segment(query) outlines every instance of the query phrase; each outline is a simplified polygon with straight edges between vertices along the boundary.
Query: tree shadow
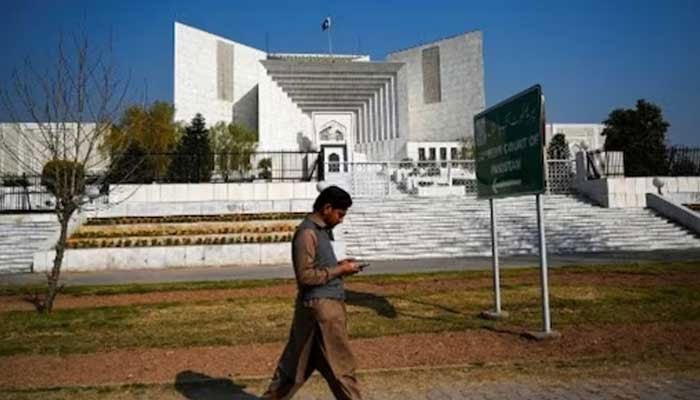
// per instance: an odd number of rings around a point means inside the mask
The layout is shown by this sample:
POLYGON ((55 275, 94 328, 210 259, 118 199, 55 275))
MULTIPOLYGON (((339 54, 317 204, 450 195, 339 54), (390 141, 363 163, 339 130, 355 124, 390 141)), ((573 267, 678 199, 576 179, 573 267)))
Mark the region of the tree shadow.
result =
POLYGON ((393 319, 397 317, 397 312, 395 308, 384 296, 380 296, 370 293, 353 291, 351 290, 346 290, 346 304, 373 309, 380 316, 393 319))
POLYGON ((187 399, 194 400, 215 400, 219 399, 250 400, 259 399, 259 397, 245 391, 245 386, 239 385, 229 379, 221 378, 214 378, 204 374, 189 370, 178 372, 175 382, 175 389, 187 399))

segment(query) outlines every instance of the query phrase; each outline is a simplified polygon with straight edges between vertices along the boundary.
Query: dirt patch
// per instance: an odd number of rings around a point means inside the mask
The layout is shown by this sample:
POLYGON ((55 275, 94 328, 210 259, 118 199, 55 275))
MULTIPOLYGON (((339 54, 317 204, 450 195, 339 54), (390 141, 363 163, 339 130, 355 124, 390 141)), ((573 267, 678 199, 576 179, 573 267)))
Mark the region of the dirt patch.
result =
MULTIPOLYGON (((700 361, 700 322, 635 324, 591 327, 573 327, 562 330, 562 337, 557 340, 535 342, 523 338, 518 329, 484 330, 429 334, 421 334, 354 340, 353 347, 361 370, 465 364, 509 363, 572 362, 579 360, 599 359, 603 360, 628 359, 634 360, 680 358, 700 361)), ((180 371, 195 370, 210 376, 235 378, 270 375, 282 350, 283 343, 222 347, 205 347, 181 349, 141 349, 68 356, 13 356, 0 358, 0 389, 18 389, 130 383, 171 383, 180 371)))
MULTIPOLYGON (((143 305, 151 304, 225 300, 239 298, 264 297, 282 297, 293 298, 296 294, 296 285, 291 283, 254 288, 168 291, 133 294, 105 295, 85 295, 81 296, 58 295, 54 309, 69 309, 114 306, 143 305)), ((556 270, 550 277, 550 284, 564 286, 570 285, 599 287, 610 286, 625 288, 639 287, 643 288, 675 285, 700 287, 700 273, 678 272, 665 275, 653 275, 613 273, 574 273, 556 270)), ((450 279, 429 279, 406 282, 385 282, 373 283, 349 281, 346 286, 349 290, 364 293, 371 293, 378 296, 397 295, 414 291, 431 291, 436 293, 449 291, 482 289, 492 287, 492 278, 488 276, 483 277, 450 279)), ((0 296, 0 312, 33 310, 33 306, 22 296, 0 296)), ((538 271, 514 277, 510 277, 502 279, 502 285, 540 285, 538 271)))

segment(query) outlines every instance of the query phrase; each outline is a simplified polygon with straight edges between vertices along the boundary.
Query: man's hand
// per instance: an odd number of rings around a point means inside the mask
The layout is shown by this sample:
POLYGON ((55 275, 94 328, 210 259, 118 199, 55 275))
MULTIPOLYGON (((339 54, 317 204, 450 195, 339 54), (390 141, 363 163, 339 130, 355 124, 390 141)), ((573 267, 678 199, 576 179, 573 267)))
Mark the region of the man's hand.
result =
POLYGON ((349 259, 344 259, 339 262, 338 265, 340 268, 342 276, 343 275, 351 275, 360 272, 359 264, 355 262, 355 260, 351 258, 347 258, 349 259))

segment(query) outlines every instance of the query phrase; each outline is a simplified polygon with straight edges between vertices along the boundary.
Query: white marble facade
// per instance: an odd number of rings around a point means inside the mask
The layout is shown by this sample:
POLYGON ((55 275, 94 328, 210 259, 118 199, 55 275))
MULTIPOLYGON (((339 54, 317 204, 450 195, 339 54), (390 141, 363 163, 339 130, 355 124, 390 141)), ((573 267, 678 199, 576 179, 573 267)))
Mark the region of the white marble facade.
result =
POLYGON ((472 135, 472 116, 484 109, 482 37, 480 32, 471 32, 391 53, 384 62, 373 62, 365 55, 281 54, 270 54, 216 35, 175 22, 174 99, 177 120, 188 121, 198 112, 212 125, 219 121, 243 123, 259 132, 259 150, 301 150, 341 144, 345 146, 345 161, 362 160, 399 160, 407 156, 414 143, 425 142, 455 142, 464 137, 472 135), (334 137, 327 136, 323 126, 332 122, 344 134, 334 137))

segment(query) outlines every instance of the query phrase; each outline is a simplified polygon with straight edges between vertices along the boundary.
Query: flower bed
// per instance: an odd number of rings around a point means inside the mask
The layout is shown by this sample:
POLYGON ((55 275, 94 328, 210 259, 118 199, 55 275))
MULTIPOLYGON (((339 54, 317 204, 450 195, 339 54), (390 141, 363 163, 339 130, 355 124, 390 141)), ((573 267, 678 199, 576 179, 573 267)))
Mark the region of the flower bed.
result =
POLYGON ((300 220, 285 220, 283 221, 256 221, 241 223, 229 223, 211 222, 183 224, 144 224, 122 225, 101 225, 83 226, 71 236, 71 239, 99 239, 131 237, 185 236, 218 234, 220 235, 254 233, 277 233, 292 232, 300 220))
POLYGON ((70 239, 68 242, 68 248, 76 249, 89 248, 136 247, 177 246, 200 245, 248 244, 251 243, 277 243, 290 242, 292 239, 292 233, 285 233, 283 234, 275 234, 219 235, 185 236, 149 237, 94 238, 90 239, 70 239))
POLYGON ((240 214, 189 216, 141 217, 130 217, 91 219, 72 234, 67 243, 68 248, 75 249, 178 246, 217 245, 290 242, 295 228, 306 213, 261 213, 259 214, 240 214))

